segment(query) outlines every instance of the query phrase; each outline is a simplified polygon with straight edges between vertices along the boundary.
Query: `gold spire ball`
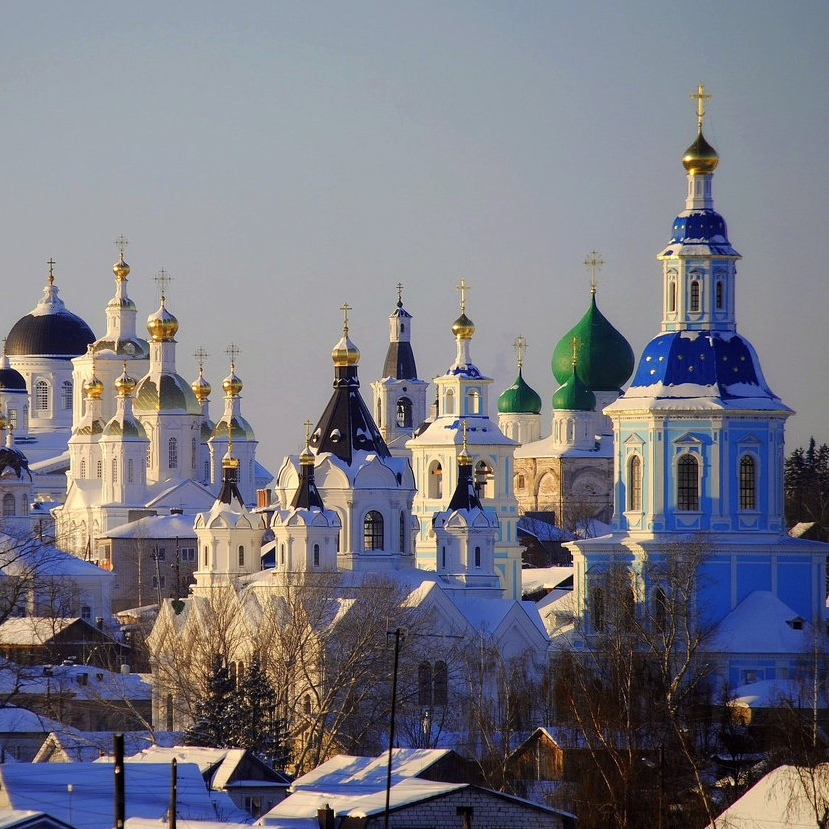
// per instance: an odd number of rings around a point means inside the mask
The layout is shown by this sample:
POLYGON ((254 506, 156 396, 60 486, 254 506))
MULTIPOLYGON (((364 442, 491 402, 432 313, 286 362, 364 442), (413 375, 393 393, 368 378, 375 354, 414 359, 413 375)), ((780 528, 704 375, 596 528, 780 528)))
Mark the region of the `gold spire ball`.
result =
POLYGON ((124 261, 124 256, 126 248, 129 243, 125 236, 122 233, 115 241, 116 246, 119 250, 120 254, 119 261, 113 265, 113 272, 118 280, 122 281, 126 280, 130 272, 130 266, 124 261))
POLYGON ((239 356, 240 352, 239 348, 232 342, 226 350, 226 354, 230 357, 230 374, 222 381, 222 387, 226 395, 232 397, 238 397, 242 391, 243 385, 242 381, 235 373, 235 359, 239 356))
POLYGON ((476 329, 474 323, 466 316, 466 295, 470 288, 463 278, 457 288, 460 293, 461 299, 461 315, 455 321, 452 326, 452 331, 454 336, 463 340, 471 340, 474 335, 476 329))
POLYGON ((172 342, 179 327, 178 319, 166 309, 166 288, 171 278, 163 268, 154 279, 161 288, 161 304, 158 311, 148 317, 147 328, 153 342, 172 342))
POLYGON ((199 347, 193 355, 199 363, 199 373, 197 379, 190 385, 193 391, 200 404, 204 404, 208 399, 212 391, 211 385, 204 377, 204 362, 208 355, 204 348, 199 347))
POLYGON ((332 358, 335 367, 344 367, 357 366, 360 359, 360 354, 359 350, 349 338, 348 312, 353 309, 346 303, 340 308, 344 313, 343 335, 332 351, 332 358))
POLYGON ((132 396, 137 384, 135 379, 128 375, 126 362, 123 365, 123 372, 114 382, 116 392, 119 397, 128 397, 132 396))
POLYGON ((704 85, 700 84, 697 91, 690 97, 697 102, 698 132, 697 138, 686 151, 682 160, 683 165, 690 175, 699 175, 712 174, 718 166, 719 157, 716 151, 706 140, 703 135, 703 129, 705 114, 705 104, 712 96, 706 93, 704 85))

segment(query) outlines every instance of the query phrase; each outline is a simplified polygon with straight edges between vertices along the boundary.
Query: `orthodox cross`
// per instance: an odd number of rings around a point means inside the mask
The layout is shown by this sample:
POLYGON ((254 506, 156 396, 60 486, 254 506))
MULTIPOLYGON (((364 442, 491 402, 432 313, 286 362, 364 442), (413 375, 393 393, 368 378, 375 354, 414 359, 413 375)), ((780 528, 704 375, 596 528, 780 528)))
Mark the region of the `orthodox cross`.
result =
POLYGON ((404 285, 399 281, 396 286, 398 295, 397 303, 398 307, 402 307, 402 292, 404 285))
POLYGON ((461 300, 461 312, 465 314, 466 310, 466 298, 467 292, 472 288, 465 281, 462 277, 460 284, 455 288, 460 292, 461 300))
POLYGON ((706 101, 711 100, 711 94, 706 94, 704 85, 699 83, 698 91, 691 95, 692 100, 695 100, 697 104, 698 128, 699 132, 702 132, 705 114, 706 101))
POLYGON ((53 275, 54 266, 56 263, 54 259, 50 258, 47 263, 49 267, 49 276, 48 278, 50 286, 54 284, 54 273, 53 275))
POLYGON ((120 234, 115 241, 115 245, 118 250, 120 254, 120 259, 123 263, 124 260, 125 252, 129 244, 129 240, 123 235, 125 234, 120 234))
POLYGON ((464 453, 468 454, 468 429, 469 429, 467 421, 463 419, 462 423, 463 435, 463 449, 464 453))
POLYGON ((519 372, 523 366, 524 356, 528 346, 527 340, 520 334, 514 341, 514 347, 517 355, 519 372))
POLYGON ((236 359, 240 354, 240 350, 235 343, 230 343, 225 352, 230 358, 231 373, 235 370, 235 363, 236 359))
POLYGON ((207 351, 203 347, 199 346, 196 350, 193 355, 197 362, 199 366, 199 371, 202 375, 205 361, 209 355, 207 351))
POLYGON ((344 323, 343 330, 344 336, 348 337, 349 329, 349 311, 354 309, 346 302, 339 308, 344 312, 344 323))
POLYGON ((602 257, 596 250, 590 252, 584 262, 584 264, 591 273, 591 293, 595 296, 597 289, 597 276, 598 272, 605 263, 602 257))
POLYGON ((166 298, 166 290, 173 278, 163 268, 159 270, 154 279, 160 290, 162 303, 166 298))
POLYGON ((306 451, 310 445, 311 434, 311 430, 314 424, 308 419, 306 419, 303 424, 305 428, 305 441, 306 451))

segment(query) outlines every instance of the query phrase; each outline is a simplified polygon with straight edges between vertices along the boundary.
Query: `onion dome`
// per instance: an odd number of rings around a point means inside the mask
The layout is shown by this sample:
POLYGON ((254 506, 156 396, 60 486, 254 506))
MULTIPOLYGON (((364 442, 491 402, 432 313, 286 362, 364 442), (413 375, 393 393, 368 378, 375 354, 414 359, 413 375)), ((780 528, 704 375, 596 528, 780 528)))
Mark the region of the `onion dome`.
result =
POLYGON ((464 510, 481 509, 482 507, 475 485, 473 473, 473 460, 468 452, 467 439, 468 427, 464 420, 463 427, 463 447, 458 456, 458 482, 447 509, 451 511, 456 510, 464 510))
POLYGON ((359 350, 353 342, 348 338, 348 332, 346 328, 342 337, 332 351, 332 358, 335 367, 352 367, 359 365, 360 355, 359 350))
POLYGON ((498 399, 498 411, 502 414, 540 414, 542 406, 541 396, 524 381, 521 368, 519 368, 519 374, 513 385, 503 392, 498 399))
POLYGON ((136 409, 141 412, 152 413, 163 411, 183 411, 188 414, 201 415, 202 410, 192 390, 185 380, 177 374, 164 373, 159 375, 147 375, 139 381, 135 394, 136 400, 136 409))
POLYGON ((44 295, 33 311, 16 322, 9 333, 5 345, 5 353, 12 356, 52 356, 66 358, 80 356, 86 353, 88 345, 94 342, 95 337, 89 326, 79 317, 67 310, 65 305, 58 295, 59 291, 50 272, 49 281, 44 290, 44 295))
POLYGON ((119 397, 131 397, 137 385, 136 380, 128 375, 125 364, 122 374, 114 381, 116 392, 119 397))
POLYGON ((206 403, 212 391, 212 388, 210 384, 204 377, 202 368, 200 368, 198 378, 190 385, 200 404, 206 403))
POLYGON ((24 377, 17 370, 12 368, 9 363, 7 354, 4 353, 0 359, 0 391, 5 391, 26 392, 27 389, 24 377))
POLYGON ((580 380, 575 361, 571 361, 571 373, 566 382, 557 389, 553 396, 553 408, 557 411, 594 411, 596 406, 596 398, 594 393, 580 380))
POLYGON ((719 164, 719 157, 715 149, 705 140, 701 127, 696 138, 683 155, 682 162, 684 167, 691 175, 706 174, 713 174, 719 164))
POLYGON ((315 483, 314 472, 315 456, 310 448, 310 432, 306 437, 305 448, 299 457, 300 465, 300 479, 298 487, 291 504, 294 509, 324 509, 324 503, 315 483))
POLYGON ((629 343, 598 309, 594 292, 588 311, 578 323, 560 340, 555 349, 552 362, 553 374, 558 382, 563 385, 571 378, 574 349, 578 359, 577 371, 581 382, 593 391, 620 391, 631 375, 635 365, 633 352, 629 343))
POLYGON ((147 322, 147 328, 153 342, 168 342, 173 341, 179 327, 178 319, 166 309, 166 298, 162 295, 161 305, 159 309, 156 313, 149 316, 147 322))
POLYGON ((452 326, 452 332, 455 337, 464 340, 471 340, 474 335, 476 329, 474 324, 468 317, 464 311, 455 321, 452 326))
POLYGON ((121 281, 126 280, 131 270, 129 265, 124 261, 123 254, 117 263, 113 264, 113 272, 118 280, 121 281))
MULTIPOLYGON (((235 397, 239 396, 243 388, 243 384, 240 378, 235 373, 234 369, 231 367, 231 373, 222 381, 222 387, 226 396, 235 397)), ((208 393, 210 388, 208 384, 208 393)))
POLYGON ((104 384, 98 377, 93 374, 92 378, 82 384, 85 397, 89 399, 99 400, 103 397, 104 391, 104 384))

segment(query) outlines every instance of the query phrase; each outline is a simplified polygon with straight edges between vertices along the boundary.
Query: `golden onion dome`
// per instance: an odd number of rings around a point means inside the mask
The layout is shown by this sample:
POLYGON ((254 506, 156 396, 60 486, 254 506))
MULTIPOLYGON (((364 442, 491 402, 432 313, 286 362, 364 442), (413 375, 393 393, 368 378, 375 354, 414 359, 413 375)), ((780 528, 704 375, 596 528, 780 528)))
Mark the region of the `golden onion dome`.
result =
POLYGON ((129 265, 124 260, 122 256, 119 261, 113 265, 113 272, 118 280, 121 281, 125 280, 128 276, 131 270, 129 265))
POLYGON ((241 465, 241 461, 237 458, 233 456, 230 447, 229 447, 222 460, 222 465, 223 469, 239 469, 241 465))
POLYGON ((234 397, 238 396, 241 393, 243 386, 241 379, 236 375, 232 367, 231 372, 222 382, 222 387, 226 395, 234 397))
POLYGON ((712 174, 718 166, 719 157, 716 151, 706 140, 700 130, 696 139, 686 151, 682 159, 683 165, 688 172, 693 175, 700 174, 712 174))
POLYGON ((306 442, 306 445, 303 451, 299 457, 300 464, 303 466, 313 466, 315 462, 315 456, 311 451, 309 446, 306 442))
POLYGON ((347 333, 344 334, 332 351, 332 357, 335 367, 342 367, 355 366, 359 364, 360 356, 360 351, 356 346, 348 337, 347 333))
POLYGON ((84 382, 83 388, 86 398, 97 400, 102 398, 104 391, 104 383, 96 376, 95 375, 89 380, 84 382))
POLYGON ((114 385, 117 393, 119 397, 131 397, 137 385, 137 381, 126 373, 126 365, 121 375, 115 380, 114 385))
POLYGON ((173 340, 178 330, 179 326, 177 318, 166 309, 166 300, 162 297, 161 305, 158 311, 154 314, 148 317, 147 328, 153 342, 168 342, 173 340))
POLYGON ((198 378, 190 385, 200 404, 206 402, 211 394, 212 388, 210 384, 204 377, 202 371, 200 371, 198 378))
POLYGON ((463 340, 471 340, 475 332, 475 325, 467 316, 465 312, 463 312, 455 321, 452 326, 452 331, 455 336, 463 340))

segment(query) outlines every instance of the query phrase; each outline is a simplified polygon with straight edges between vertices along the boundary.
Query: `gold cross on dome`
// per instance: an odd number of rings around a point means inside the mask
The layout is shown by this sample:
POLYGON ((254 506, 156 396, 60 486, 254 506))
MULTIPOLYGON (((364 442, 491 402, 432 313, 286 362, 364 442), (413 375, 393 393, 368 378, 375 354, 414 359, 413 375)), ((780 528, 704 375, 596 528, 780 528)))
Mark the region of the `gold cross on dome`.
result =
POLYGON ((201 373, 203 370, 204 364, 209 354, 203 347, 199 346, 196 350, 193 355, 197 362, 201 373))
POLYGON ((524 356, 528 347, 527 341, 521 334, 514 340, 514 347, 517 355, 519 371, 523 366, 524 356))
POLYGON ((691 98, 696 101, 697 105, 698 127, 699 131, 702 132, 705 114, 706 101, 710 101, 713 95, 705 93, 705 88, 703 84, 699 84, 697 92, 691 94, 691 98))
POLYGON ((129 241, 124 234, 120 234, 115 241, 115 245, 119 252, 121 261, 125 260, 124 259, 126 249, 129 245, 129 241))
POLYGON ((591 273, 591 293, 595 296, 597 288, 597 277, 598 271, 602 268, 605 263, 600 253, 594 250, 588 254, 588 255, 584 262, 584 264, 591 273))
POLYGON ((396 286, 397 290, 398 298, 398 305, 402 307, 402 298, 403 284, 399 281, 396 286))
POLYGON ((308 419, 306 419, 303 424, 305 428, 305 438, 306 448, 310 445, 311 431, 314 424, 308 419))
POLYGON ((460 284, 455 288, 460 292, 461 302, 461 312, 465 314, 466 308, 467 292, 471 290, 471 286, 467 284, 464 278, 462 278, 460 284))
POLYGON ((349 328, 349 311, 354 309, 346 302, 339 308, 344 312, 344 321, 343 332, 345 336, 348 336, 349 328))
POLYGON ((54 259, 50 258, 47 263, 49 267, 49 276, 48 278, 50 286, 54 284, 54 267, 56 263, 54 259))
POLYGON ((235 364, 236 358, 241 354, 240 350, 235 343, 230 343, 225 352, 230 358, 231 371, 235 370, 235 364))
POLYGON ((162 302, 166 297, 166 290, 173 278, 168 274, 164 268, 161 268, 156 275, 154 279, 160 290, 162 302))

